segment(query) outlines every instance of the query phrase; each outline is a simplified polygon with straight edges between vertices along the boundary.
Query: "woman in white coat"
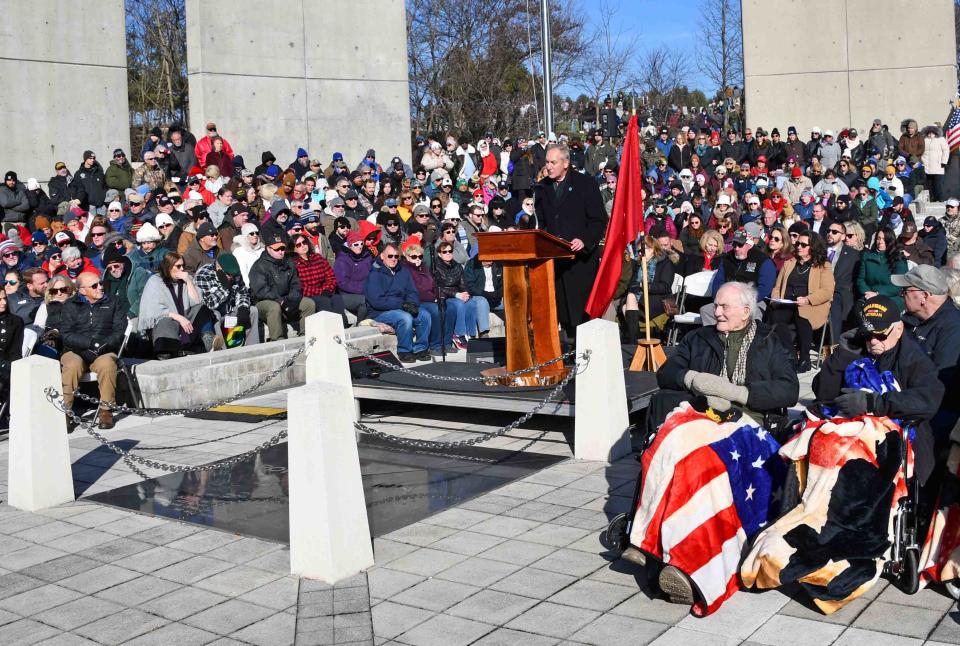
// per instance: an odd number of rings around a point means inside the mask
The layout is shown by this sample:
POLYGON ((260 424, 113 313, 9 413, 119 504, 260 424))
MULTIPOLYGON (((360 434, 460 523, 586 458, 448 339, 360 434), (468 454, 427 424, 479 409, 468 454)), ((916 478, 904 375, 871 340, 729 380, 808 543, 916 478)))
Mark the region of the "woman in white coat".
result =
POLYGON ((924 141, 925 147, 921 159, 925 172, 929 179, 927 186, 930 192, 930 201, 939 202, 944 200, 943 189, 944 170, 949 161, 950 149, 938 126, 927 126, 924 130, 925 137, 924 141))

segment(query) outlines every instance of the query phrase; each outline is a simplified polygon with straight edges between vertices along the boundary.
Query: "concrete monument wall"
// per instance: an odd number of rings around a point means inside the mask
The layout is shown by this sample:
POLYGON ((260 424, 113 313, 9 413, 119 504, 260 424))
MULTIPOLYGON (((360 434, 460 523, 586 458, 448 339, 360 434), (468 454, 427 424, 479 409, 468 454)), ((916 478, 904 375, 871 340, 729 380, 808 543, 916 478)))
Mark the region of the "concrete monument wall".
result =
POLYGON ((881 119, 898 137, 900 120, 915 117, 921 128, 936 121, 943 122, 949 111, 948 101, 956 95, 957 83, 953 1, 947 0, 742 0, 746 113, 747 126, 778 127, 785 139, 787 126, 796 125, 801 138, 806 140, 813 126, 837 131, 850 125, 865 133, 875 117, 881 119))
POLYGON ((385 166, 395 154, 409 163, 411 154, 405 9, 403 0, 302 0, 266 3, 253 0, 186 0, 188 69, 191 128, 200 137, 207 122, 213 121, 251 168, 260 162, 260 152, 270 149, 283 167, 294 160, 297 147, 305 147, 312 156, 328 163, 335 151, 341 152, 352 169, 361 161, 368 147, 376 149, 378 162, 385 166))
POLYGON ((0 22, 0 77, 3 87, 0 97, 0 113, 3 117, 3 139, 0 145, 0 173, 15 169, 24 184, 29 176, 45 182, 54 174, 54 163, 64 161, 72 173, 81 165, 83 150, 92 149, 105 169, 114 148, 121 147, 130 154, 127 70, 123 0, 96 0, 96 11, 88 3, 75 0, 33 0, 29 2, 3 0, 0 4, 3 16, 0 22))

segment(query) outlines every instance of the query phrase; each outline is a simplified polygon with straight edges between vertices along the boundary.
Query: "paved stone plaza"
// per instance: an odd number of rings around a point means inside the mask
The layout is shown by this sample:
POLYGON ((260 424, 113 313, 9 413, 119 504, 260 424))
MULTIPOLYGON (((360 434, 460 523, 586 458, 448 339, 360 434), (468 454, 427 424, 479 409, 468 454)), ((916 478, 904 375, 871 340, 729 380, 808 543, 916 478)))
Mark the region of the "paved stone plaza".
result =
MULTIPOLYGON (((0 644, 178 644, 392 644, 454 646, 470 644, 592 644, 723 645, 727 644, 870 645, 960 644, 960 616, 953 601, 938 588, 907 597, 884 582, 834 616, 823 617, 800 595, 739 593, 710 618, 700 620, 652 595, 641 574, 624 561, 611 561, 599 540, 609 515, 627 508, 637 466, 630 457, 613 464, 569 460, 374 540, 376 567, 333 588, 289 575, 289 551, 284 545, 99 505, 83 498, 139 480, 80 430, 69 440, 79 501, 34 515, 0 504, 0 644)), ((150 447, 180 445, 245 431, 242 435, 199 446, 150 452, 160 459, 198 464, 241 452, 272 436, 285 422, 248 424, 178 418, 127 418, 108 434, 112 440, 131 439, 150 447)), ((487 412, 479 425, 475 411, 378 406, 376 427, 421 439, 457 438, 494 429, 512 416, 487 412)), ((571 456, 572 421, 540 416, 518 431, 489 443, 493 446, 571 456)), ((7 442, 0 442, 0 497, 6 498, 7 442)), ((284 406, 283 392, 250 399, 264 405, 284 406)))

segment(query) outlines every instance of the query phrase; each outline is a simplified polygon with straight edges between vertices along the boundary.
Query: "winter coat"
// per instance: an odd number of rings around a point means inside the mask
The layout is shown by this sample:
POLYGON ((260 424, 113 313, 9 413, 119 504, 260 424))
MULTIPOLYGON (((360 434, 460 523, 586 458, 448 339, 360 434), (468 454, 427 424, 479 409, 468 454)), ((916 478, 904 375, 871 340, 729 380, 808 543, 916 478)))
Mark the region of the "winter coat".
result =
POLYGON ((368 318, 375 318, 381 314, 393 310, 399 310, 404 303, 420 303, 419 295, 410 272, 401 264, 397 265, 396 269, 390 270, 378 260, 373 263, 366 283, 364 291, 368 308, 368 318))
MULTIPOLYGON (((944 386, 938 380, 929 378, 936 368, 914 340, 906 333, 894 348, 874 360, 878 371, 890 370, 900 385, 900 390, 874 396, 874 408, 869 413, 896 418, 922 420, 913 443, 916 472, 922 484, 929 477, 933 466, 933 439, 929 423, 936 413, 944 392, 944 386)), ((866 350, 857 343, 855 330, 842 334, 839 344, 813 380, 813 391, 818 402, 832 402, 843 393, 845 370, 850 363, 867 355, 866 350)))
POLYGON ((26 216, 30 209, 29 199, 25 185, 18 181, 12 191, 5 183, 0 184, 0 213, 3 221, 21 223, 26 222, 26 216))
POLYGON ((856 282, 857 294, 858 299, 864 299, 865 292, 874 292, 893 299, 902 311, 904 304, 900 292, 900 288, 893 285, 890 281, 891 273, 901 274, 906 273, 908 269, 905 259, 897 257, 893 272, 890 271, 885 252, 864 250, 856 282))
POLYGON ((165 171, 158 165, 151 169, 145 162, 135 170, 133 176, 133 185, 138 186, 145 183, 150 187, 151 191, 155 191, 163 186, 167 178, 165 171))
POLYGON ((454 167, 454 163, 446 153, 442 149, 438 155, 432 151, 427 151, 423 156, 421 160, 421 165, 430 173, 434 170, 443 169, 448 172, 452 171, 454 167))
POLYGON ((919 232, 925 244, 932 250, 934 259, 934 266, 938 267, 942 267, 946 261, 947 249, 947 244, 946 233, 942 226, 938 221, 932 230, 928 232, 925 229, 919 232))
POLYGON ((302 297, 302 289, 297 270, 292 260, 285 258, 276 260, 266 251, 257 260, 250 269, 250 294, 253 302, 290 300, 299 302, 302 297))
POLYGON ((821 161, 824 169, 831 169, 835 168, 841 157, 842 152, 839 144, 835 142, 827 144, 829 143, 821 142, 819 149, 820 149, 821 161))
POLYGON ((503 296, 503 268, 501 264, 495 262, 491 267, 493 283, 493 292, 484 291, 486 280, 485 270, 478 256, 474 256, 466 265, 464 269, 464 275, 468 290, 471 296, 485 296, 491 308, 495 308, 501 303, 503 296))
POLYGON ((95 303, 88 302, 86 298, 78 293, 64 303, 60 325, 60 331, 65 350, 77 353, 102 348, 114 352, 118 351, 122 342, 127 322, 124 310, 120 301, 106 294, 95 303))
POLYGON ((124 160, 122 164, 112 159, 105 174, 105 180, 107 188, 116 190, 122 193, 126 189, 131 188, 134 174, 134 170, 129 161, 124 160))
POLYGON ((166 145, 180 170, 179 179, 181 183, 185 183, 187 176, 191 170, 199 164, 193 147, 184 140, 179 148, 175 146, 170 141, 166 145))
POLYGON ((203 265, 213 263, 220 252, 219 247, 215 246, 211 249, 213 253, 212 257, 208 251, 204 251, 200 246, 198 241, 195 236, 187 247, 183 255, 184 268, 188 273, 192 274, 203 265))
POLYGON ((370 252, 365 246, 359 256, 346 249, 341 249, 337 254, 334 265, 334 271, 340 293, 363 294, 365 284, 374 261, 370 252))
POLYGON ((442 298, 454 298, 459 293, 469 291, 464 277, 464 267, 455 261, 446 261, 439 259, 435 269, 437 285, 442 298))
POLYGON ((97 208, 104 204, 106 189, 105 175, 100 163, 96 160, 92 167, 87 168, 82 164, 74 174, 71 184, 72 196, 82 200, 84 196, 88 204, 97 208))
POLYGON ((924 145, 924 150, 921 156, 921 161, 927 175, 943 175, 945 166, 949 163, 950 150, 945 138, 939 135, 935 137, 927 137, 923 139, 924 145))
POLYGON ((22 356, 24 324, 22 320, 11 312, 8 311, 0 314, 0 382, 9 382, 10 377, 11 363, 22 356))
MULTIPOLYGON (((217 152, 212 150, 207 153, 204 168, 214 165, 218 168, 222 177, 227 178, 233 177, 234 171, 234 166, 232 160, 232 155, 230 155, 224 150, 217 152)), ((297 176, 298 181, 303 173, 297 176)))
POLYGON ((668 164, 674 171, 678 172, 690 166, 693 150, 689 144, 680 145, 674 144, 670 150, 668 157, 668 164))
POLYGON ((897 151, 902 155, 911 163, 911 157, 921 158, 926 150, 925 138, 919 131, 911 135, 904 133, 898 142, 897 151))
POLYGON ((600 164, 604 162, 609 165, 611 161, 616 162, 616 150, 612 145, 605 141, 601 146, 591 145, 586 151, 584 165, 584 170, 588 176, 596 176, 600 171, 600 164))
POLYGON ((150 253, 144 253, 142 248, 138 248, 133 251, 127 256, 133 267, 141 267, 154 274, 159 271, 160 264, 163 258, 171 251, 161 243, 150 253))
MULTIPOLYGON (((796 372, 792 368, 787 350, 771 326, 758 322, 755 336, 747 354, 745 382, 749 389, 746 407, 760 412, 775 411, 796 405, 799 394, 799 383, 796 372)), ((685 335, 679 345, 656 374, 659 388, 685 392, 684 376, 688 370, 720 375, 724 359, 724 340, 714 326, 705 326, 685 335)))
POLYGON ((409 272, 419 295, 420 303, 431 302, 436 302, 436 290, 434 280, 431 272, 424 261, 418 266, 412 264, 404 258, 400 262, 409 272))
POLYGON ((72 178, 70 175, 65 176, 53 175, 48 182, 48 188, 51 202, 57 206, 62 202, 69 201, 72 197, 70 186, 72 178))
MULTIPOLYGON (((159 274, 153 274, 146 283, 141 298, 137 326, 139 331, 146 331, 154 329, 159 321, 170 314, 178 312, 177 304, 170 288, 159 274)), ((192 299, 190 295, 190 291, 185 284, 182 288, 182 302, 183 310, 186 311, 193 306, 201 303, 192 299)), ((188 276, 187 280, 193 282, 188 276)), ((173 290, 177 290, 176 285, 173 290)))
MULTIPOLYGON (((810 304, 797 306, 799 315, 808 321, 813 329, 819 329, 823 327, 827 320, 834 295, 835 285, 833 274, 829 262, 819 267, 811 266, 809 270, 807 298, 810 304)), ((789 275, 796 269, 797 259, 790 259, 785 262, 777 277, 771 298, 785 298, 789 275)))

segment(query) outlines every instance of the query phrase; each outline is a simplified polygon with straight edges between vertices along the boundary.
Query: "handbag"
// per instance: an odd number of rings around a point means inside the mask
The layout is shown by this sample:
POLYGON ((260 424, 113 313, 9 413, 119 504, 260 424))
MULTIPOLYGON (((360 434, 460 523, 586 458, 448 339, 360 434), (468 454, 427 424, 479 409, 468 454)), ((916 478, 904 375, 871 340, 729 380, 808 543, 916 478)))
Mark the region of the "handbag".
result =
POLYGON ((680 310, 675 298, 672 294, 661 299, 664 312, 666 314, 670 317, 674 317, 680 314, 680 310))
MULTIPOLYGON (((376 379, 382 374, 394 371, 364 356, 350 358, 349 363, 349 368, 352 379, 376 379)), ((402 366, 398 359, 389 351, 378 351, 370 354, 375 357, 396 366, 397 368, 401 368, 402 366)))

